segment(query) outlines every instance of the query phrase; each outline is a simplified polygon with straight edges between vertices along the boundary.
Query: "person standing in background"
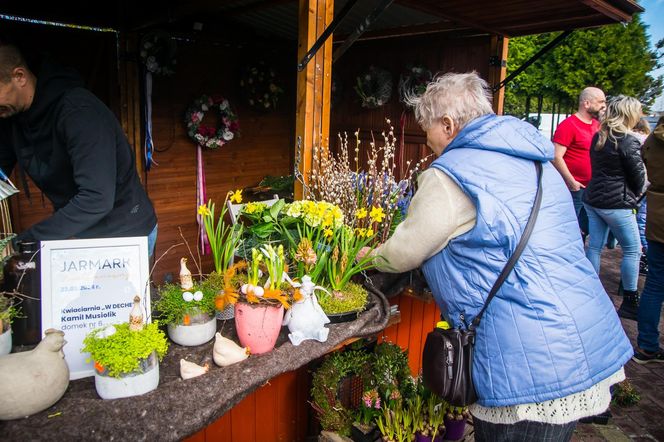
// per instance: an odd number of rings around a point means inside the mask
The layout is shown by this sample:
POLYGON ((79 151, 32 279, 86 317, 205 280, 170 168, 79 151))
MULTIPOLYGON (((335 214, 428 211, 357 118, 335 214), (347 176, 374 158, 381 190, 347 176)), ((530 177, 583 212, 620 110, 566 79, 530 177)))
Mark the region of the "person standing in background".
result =
POLYGON ((592 177, 585 191, 583 202, 589 218, 589 240, 586 254, 598 274, 600 270, 600 259, 602 250, 606 242, 609 230, 613 232, 621 247, 623 254, 621 264, 621 277, 624 290, 623 301, 618 313, 623 318, 636 320, 639 297, 637 289, 639 261, 641 247, 635 213, 639 196, 643 191, 645 183, 645 169, 641 156, 641 143, 632 131, 642 114, 642 106, 636 98, 620 95, 610 100, 599 130, 593 139, 590 153, 592 165, 592 177))
POLYGON ((592 138, 599 128, 599 119, 606 107, 606 98, 603 91, 595 87, 587 87, 580 94, 577 112, 564 120, 557 127, 553 137, 555 152, 553 164, 563 178, 571 194, 580 228, 584 237, 588 232, 588 222, 583 207, 583 197, 584 191, 591 177, 590 149, 592 138))
MULTIPOLYGON (((640 273, 647 274, 648 269, 647 258, 647 251, 648 245, 645 232, 646 228, 646 219, 647 203, 645 193, 645 191, 638 206, 638 210, 636 215, 640 238, 641 241, 642 253, 639 266, 640 273)), ((633 130, 635 135, 643 145, 645 141, 650 133, 650 127, 648 122, 645 118, 641 118, 633 130)), ((645 187, 647 189, 649 185, 647 179, 645 187)))
POLYGON ((646 140, 643 146, 643 157, 649 172, 648 176, 650 183, 647 193, 648 202, 646 224, 646 234, 648 242, 648 247, 647 251, 649 268, 638 312, 638 326, 637 347, 632 360, 642 365, 651 362, 664 362, 664 352, 659 345, 659 333, 658 329, 664 295, 664 116, 659 121, 653 132, 646 140))

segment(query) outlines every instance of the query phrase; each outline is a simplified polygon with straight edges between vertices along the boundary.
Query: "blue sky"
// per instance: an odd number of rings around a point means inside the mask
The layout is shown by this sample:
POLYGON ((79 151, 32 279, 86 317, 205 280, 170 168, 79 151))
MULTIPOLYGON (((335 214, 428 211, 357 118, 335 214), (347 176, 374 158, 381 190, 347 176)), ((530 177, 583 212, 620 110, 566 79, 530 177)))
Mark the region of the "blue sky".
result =
MULTIPOLYGON (((650 36, 651 48, 653 48, 655 43, 664 37, 664 0, 643 0, 638 3, 647 10, 641 16, 641 20, 650 27, 646 30, 650 36)), ((661 94, 653 106, 653 110, 664 110, 664 94, 661 94)), ((659 68, 659 69, 651 73, 653 76, 664 75, 664 68, 659 68)))

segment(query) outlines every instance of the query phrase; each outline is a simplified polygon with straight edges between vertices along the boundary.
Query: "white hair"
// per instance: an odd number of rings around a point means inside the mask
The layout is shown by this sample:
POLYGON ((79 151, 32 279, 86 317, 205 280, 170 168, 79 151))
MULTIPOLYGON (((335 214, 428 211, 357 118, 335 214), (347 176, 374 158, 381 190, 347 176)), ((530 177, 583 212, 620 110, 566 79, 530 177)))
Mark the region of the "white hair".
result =
POLYGON ((424 130, 428 130, 436 120, 446 116, 450 117, 460 129, 472 120, 481 116, 494 113, 491 103, 492 96, 487 82, 474 71, 469 73, 448 73, 436 77, 427 87, 423 95, 407 97, 407 103, 415 108, 415 115, 419 124, 424 130))

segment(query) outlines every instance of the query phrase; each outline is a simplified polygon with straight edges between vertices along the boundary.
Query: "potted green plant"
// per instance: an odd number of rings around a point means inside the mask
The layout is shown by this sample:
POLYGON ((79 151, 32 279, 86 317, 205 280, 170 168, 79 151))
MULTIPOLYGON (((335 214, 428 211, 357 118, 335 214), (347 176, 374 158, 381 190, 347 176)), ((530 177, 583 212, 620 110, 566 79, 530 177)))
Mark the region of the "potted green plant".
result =
POLYGON ((273 349, 282 326, 284 314, 284 309, 290 308, 293 301, 299 300, 298 293, 288 282, 283 246, 279 246, 275 249, 269 244, 259 250, 252 248, 252 259, 248 264, 243 261, 236 263, 226 271, 224 279, 224 289, 217 299, 219 307, 224 308, 228 305, 233 305, 235 310, 235 321, 236 329, 241 345, 249 348, 252 354, 260 354, 269 352, 273 349), (261 267, 265 268, 265 273, 261 272, 261 267))
POLYGON ((185 346, 195 346, 203 344, 213 339, 217 329, 217 321, 215 316, 216 308, 215 302, 217 291, 213 284, 207 280, 200 283, 195 282, 192 289, 183 291, 180 285, 172 284, 166 284, 159 289, 159 298, 152 304, 155 315, 162 324, 167 324, 167 332, 171 340, 177 344, 185 346))
POLYGON ((448 406, 447 411, 444 417, 444 423, 446 430, 446 439, 451 440, 457 440, 462 439, 465 431, 466 421, 469 417, 469 413, 466 407, 460 407, 448 406))
POLYGON ((351 429, 352 438, 354 442, 373 442, 376 440, 378 429, 375 422, 382 411, 381 406, 381 399, 378 390, 372 389, 364 392, 359 405, 358 416, 351 429))
MULTIPOLYGON (((228 192, 218 217, 215 216, 215 205, 210 199, 207 204, 199 206, 198 210, 198 214, 202 219, 210 247, 211 252, 213 256, 214 268, 214 272, 207 277, 213 281, 222 281, 224 272, 233 264, 236 254, 241 243, 243 232, 243 228, 242 224, 229 225, 224 221, 228 210, 226 202, 228 200, 239 203, 242 201, 241 191, 237 190, 228 192)), ((232 319, 234 314, 234 309, 230 305, 224 310, 220 310, 217 314, 217 318, 223 320, 232 319)), ((209 287, 214 288, 215 284, 210 284, 209 287)), ((218 286, 217 289, 220 290, 224 288, 218 286)))
POLYGON ((403 400, 396 400, 391 405, 383 407, 383 411, 376 421, 384 442, 411 442, 414 436, 412 414, 403 400))
POLYGON ((102 399, 113 399, 141 395, 157 388, 159 381, 159 362, 167 352, 168 346, 168 340, 156 321, 149 324, 144 324, 142 315, 136 315, 137 306, 140 314, 139 298, 135 297, 134 304, 129 323, 116 324, 96 329, 88 333, 84 340, 81 352, 90 354, 88 362, 93 361, 95 372, 95 385, 97 392, 102 399))
POLYGON ((14 306, 12 300, 0 294, 0 355, 10 354, 12 347, 11 324, 13 319, 19 315, 19 308, 14 306))

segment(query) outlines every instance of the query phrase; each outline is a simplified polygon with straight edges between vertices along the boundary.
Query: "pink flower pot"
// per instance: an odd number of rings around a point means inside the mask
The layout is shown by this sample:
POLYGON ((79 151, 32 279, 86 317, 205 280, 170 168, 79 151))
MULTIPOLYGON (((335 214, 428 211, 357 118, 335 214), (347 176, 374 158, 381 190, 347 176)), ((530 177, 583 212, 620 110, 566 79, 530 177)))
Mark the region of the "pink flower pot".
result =
POLYGON ((273 349, 281 329, 284 313, 283 305, 278 307, 262 305, 252 305, 238 302, 235 306, 235 321, 236 329, 241 345, 249 348, 252 354, 260 354, 269 352, 273 349))

